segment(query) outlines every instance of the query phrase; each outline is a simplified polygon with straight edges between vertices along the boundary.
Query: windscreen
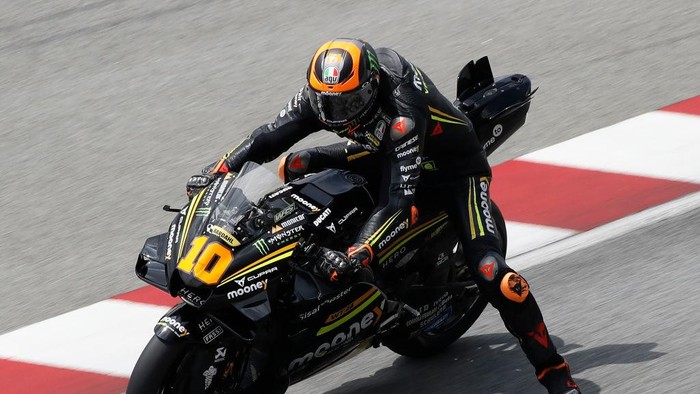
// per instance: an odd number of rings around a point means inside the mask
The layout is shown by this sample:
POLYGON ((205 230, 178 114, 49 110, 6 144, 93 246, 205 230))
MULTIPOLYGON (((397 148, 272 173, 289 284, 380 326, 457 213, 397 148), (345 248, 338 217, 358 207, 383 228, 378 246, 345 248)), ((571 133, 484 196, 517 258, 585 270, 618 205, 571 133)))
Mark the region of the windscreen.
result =
POLYGON ((255 203, 269 192, 282 186, 281 180, 269 170, 264 167, 252 162, 247 162, 243 167, 231 186, 219 202, 209 220, 209 224, 231 230, 237 226, 246 216, 255 203))

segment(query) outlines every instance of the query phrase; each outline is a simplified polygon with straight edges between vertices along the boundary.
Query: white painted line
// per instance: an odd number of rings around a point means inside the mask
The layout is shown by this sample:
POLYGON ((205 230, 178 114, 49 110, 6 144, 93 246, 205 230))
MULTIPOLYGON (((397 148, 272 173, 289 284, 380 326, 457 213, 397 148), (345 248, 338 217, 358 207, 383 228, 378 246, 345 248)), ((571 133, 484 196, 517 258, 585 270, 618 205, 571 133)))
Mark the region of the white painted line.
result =
MULTIPOLYGON (((680 215, 700 207, 700 191, 683 197, 606 224, 586 232, 571 236, 560 241, 513 258, 508 260, 508 265, 517 270, 528 268, 562 257, 602 242, 650 225, 661 220, 680 215)), ((700 225, 697 225, 696 232, 700 232, 700 225)))
POLYGON ((622 122, 572 139, 526 155, 519 158, 523 160, 556 165, 682 181, 700 183, 700 116, 660 111, 645 114, 622 122))
POLYGON ((514 257, 571 236, 579 233, 573 230, 510 221, 506 221, 508 237, 508 244, 507 257, 514 257))
POLYGON ((30 325, 0 336, 0 358, 124 377, 129 376, 141 352, 153 334, 153 328, 158 319, 170 308, 121 300, 110 299, 30 325))

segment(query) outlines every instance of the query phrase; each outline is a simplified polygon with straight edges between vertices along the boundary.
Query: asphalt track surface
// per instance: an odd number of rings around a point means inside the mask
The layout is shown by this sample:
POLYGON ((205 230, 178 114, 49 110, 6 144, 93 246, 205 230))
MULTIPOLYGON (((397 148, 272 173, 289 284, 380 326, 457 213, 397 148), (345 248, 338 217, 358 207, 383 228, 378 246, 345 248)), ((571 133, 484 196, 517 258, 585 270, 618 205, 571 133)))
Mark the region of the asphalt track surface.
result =
MULTIPOLYGON (((631 1, 603 2, 473 1, 380 3, 376 1, 341 2, 136 1, 45 1, 0 2, 0 215, 3 224, 0 228, 0 334, 141 286, 133 275, 133 263, 145 237, 165 230, 170 217, 158 210, 163 203, 182 204, 184 181, 254 128, 272 118, 303 83, 305 70, 315 47, 334 36, 359 36, 378 46, 392 46, 426 71, 448 97, 454 95, 456 74, 467 60, 489 54, 496 74, 517 72, 529 75, 539 89, 526 126, 491 158, 497 163, 698 94, 700 90, 700 5, 691 0, 673 2, 631 1)), ((696 210, 524 271, 533 286, 551 329, 587 392, 625 392, 692 391, 700 384, 694 365, 700 361, 697 328, 700 213, 696 210)), ((418 363, 377 350, 292 388, 291 392, 363 392, 380 388, 384 392, 531 392, 537 389, 528 364, 491 309, 470 333, 440 358, 418 363)), ((330 143, 335 139, 318 133, 299 146, 330 143)))

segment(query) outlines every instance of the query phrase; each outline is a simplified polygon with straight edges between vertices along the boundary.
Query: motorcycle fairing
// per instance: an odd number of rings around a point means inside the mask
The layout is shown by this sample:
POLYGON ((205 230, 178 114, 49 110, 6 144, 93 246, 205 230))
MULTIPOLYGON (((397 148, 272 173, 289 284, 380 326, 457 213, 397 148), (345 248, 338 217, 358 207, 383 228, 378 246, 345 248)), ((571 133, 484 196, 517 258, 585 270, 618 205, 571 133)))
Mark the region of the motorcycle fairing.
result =
POLYGON ((144 281, 164 291, 169 292, 168 286, 171 271, 168 268, 164 256, 165 245, 169 234, 165 233, 147 239, 137 260, 135 271, 137 276, 144 281))
POLYGON ((154 331, 155 335, 163 341, 171 343, 189 341, 197 342, 208 344, 219 338, 221 335, 225 335, 233 341, 243 345, 248 345, 253 341, 254 337, 253 332, 244 332, 238 327, 234 330, 228 324, 209 314, 204 314, 200 311, 184 303, 180 303, 169 310, 156 324, 154 331))
POLYGON ((291 322, 289 339, 290 357, 287 365, 292 381, 297 381, 344 358, 363 344, 367 345, 377 325, 383 317, 387 298, 383 292, 371 283, 360 282, 348 287, 326 293, 314 300, 299 301, 294 307, 296 314, 291 322))
POLYGON ((536 90, 531 90, 531 81, 527 76, 520 74, 513 74, 494 79, 487 56, 475 61, 471 61, 462 69, 458 77, 457 96, 454 105, 463 112, 472 122, 478 138, 488 156, 494 151, 524 124, 532 97, 536 90))
POLYGON ((378 264, 385 270, 393 268, 392 263, 398 263, 407 252, 415 249, 421 241, 431 240, 441 234, 445 227, 444 224, 448 223, 448 216, 443 212, 429 219, 410 228, 408 232, 391 243, 384 251, 377 255, 378 264))

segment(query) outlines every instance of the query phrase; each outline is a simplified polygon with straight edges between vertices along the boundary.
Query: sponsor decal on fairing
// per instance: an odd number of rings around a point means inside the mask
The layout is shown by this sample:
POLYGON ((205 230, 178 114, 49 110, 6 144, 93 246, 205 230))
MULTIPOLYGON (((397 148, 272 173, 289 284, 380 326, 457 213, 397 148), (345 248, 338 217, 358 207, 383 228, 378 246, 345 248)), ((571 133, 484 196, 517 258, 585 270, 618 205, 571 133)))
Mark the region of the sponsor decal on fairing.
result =
POLYGON ((329 208, 326 208, 313 222, 314 225, 318 227, 326 218, 330 215, 331 211, 329 208))
POLYGON ((340 225, 341 225, 346 221, 359 210, 357 207, 355 207, 347 213, 340 219, 336 222, 340 225))
POLYGON ((183 337, 189 335, 189 332, 182 323, 175 319, 169 316, 163 316, 157 324, 164 327, 171 331, 179 337, 183 337))
POLYGON ((288 216, 294 212, 296 207, 294 204, 290 204, 285 208, 280 211, 274 215, 274 222, 276 223, 288 216))
POLYGON ((267 288, 267 279, 244 286, 236 290, 230 291, 227 295, 228 300, 232 300, 244 295, 252 293, 257 291, 262 290, 267 288))
POLYGON ((332 339, 319 345, 316 349, 292 360, 288 369, 291 371, 303 366, 315 358, 320 358, 350 342, 357 336, 373 325, 378 316, 373 311, 369 311, 359 320, 352 322, 345 331, 341 331, 334 335, 332 339))
POLYGON ((303 206, 309 209, 314 212, 319 210, 319 208, 303 198, 296 194, 291 194, 291 198, 298 202, 303 206))
POLYGON ((210 332, 203 336, 203 340, 205 344, 209 344, 210 343, 220 336, 224 331, 222 327, 221 326, 217 326, 210 332))

